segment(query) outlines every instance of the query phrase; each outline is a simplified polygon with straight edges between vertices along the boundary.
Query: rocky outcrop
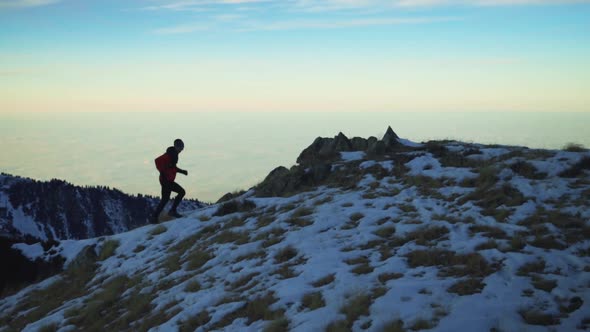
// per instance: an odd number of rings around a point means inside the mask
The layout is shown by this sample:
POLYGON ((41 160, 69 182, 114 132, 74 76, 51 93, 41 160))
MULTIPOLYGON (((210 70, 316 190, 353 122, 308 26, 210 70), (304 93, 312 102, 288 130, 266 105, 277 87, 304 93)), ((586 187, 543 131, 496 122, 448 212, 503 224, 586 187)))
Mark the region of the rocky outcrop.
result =
POLYGON ((327 163, 317 163, 307 168, 298 165, 294 166, 289 169, 281 166, 271 171, 261 184, 255 187, 257 197, 264 197, 283 196, 300 191, 303 188, 317 186, 331 174, 331 164, 327 163))
POLYGON ((327 163, 339 160, 340 156, 340 152, 359 151, 363 151, 372 156, 378 156, 386 153, 395 151, 400 145, 397 134, 389 126, 384 136, 380 141, 376 137, 371 137, 367 139, 358 137, 351 139, 348 138, 341 132, 333 138, 324 138, 320 137, 316 138, 310 146, 303 150, 297 159, 298 164, 304 166, 312 166, 318 164, 327 163))
POLYGON ((264 181, 255 188, 257 197, 282 196, 299 191, 304 188, 320 184, 332 175, 332 166, 334 162, 340 161, 341 152, 362 151, 371 157, 375 157, 400 150, 403 146, 399 142, 397 134, 389 126, 384 136, 381 140, 374 137, 365 138, 357 137, 350 139, 341 132, 333 138, 317 137, 312 144, 302 151, 297 160, 298 165, 294 166, 290 169, 281 166, 271 171, 264 181))

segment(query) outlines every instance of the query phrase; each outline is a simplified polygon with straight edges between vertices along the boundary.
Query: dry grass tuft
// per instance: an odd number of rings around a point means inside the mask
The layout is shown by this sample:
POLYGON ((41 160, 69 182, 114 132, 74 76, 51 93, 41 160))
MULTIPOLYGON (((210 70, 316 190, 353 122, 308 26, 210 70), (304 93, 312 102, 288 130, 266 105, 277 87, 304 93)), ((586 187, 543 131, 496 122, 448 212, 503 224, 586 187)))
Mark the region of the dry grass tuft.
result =
POLYGON ((186 257, 187 263, 187 270, 190 270, 189 271, 198 269, 204 265, 210 260, 214 257, 208 252, 199 250, 195 250, 195 251, 190 252, 187 258, 186 257))
POLYGON ((323 297, 321 292, 317 291, 316 292, 308 293, 303 296, 302 301, 302 307, 305 308, 312 310, 312 311, 325 306, 326 304, 323 297))
POLYGON ((178 325, 179 332, 184 332, 195 331, 199 327, 206 325, 211 320, 211 316, 209 314, 206 310, 202 310, 202 311, 186 320, 180 321, 178 325))
POLYGON ((223 216, 234 213, 239 212, 247 212, 251 211, 256 208, 256 204, 252 201, 246 199, 244 200, 234 199, 224 203, 219 206, 217 210, 212 216, 223 216))
POLYGON ((405 332, 403 320, 399 319, 386 323, 381 330, 381 332, 405 332))
POLYGON ((318 288, 332 283, 335 279, 335 274, 331 274, 329 275, 328 275, 311 283, 312 286, 316 288, 318 288))
POLYGON ((560 323, 560 318, 551 314, 544 313, 535 309, 523 309, 518 311, 519 313, 526 323, 532 325, 538 325, 545 326, 556 325, 560 323))
POLYGON ((408 233, 402 238, 397 238, 392 241, 391 245, 395 247, 400 246, 412 241, 419 245, 430 246, 435 245, 439 241, 446 239, 446 236, 449 232, 448 228, 444 226, 425 226, 417 229, 408 233))
POLYGON ((232 242, 239 245, 244 244, 249 242, 249 237, 247 232, 239 232, 228 230, 226 230, 219 233, 214 238, 213 236, 212 242, 221 244, 228 243, 232 242))
POLYGON ((286 246, 277 252, 274 257, 276 265, 277 264, 282 263, 287 261, 297 256, 298 252, 297 251, 294 247, 290 246, 286 246))
POLYGON ((263 332, 288 332, 289 330, 289 320, 283 317, 276 319, 271 322, 264 328, 263 332))
POLYGON ((276 320, 284 317, 284 310, 280 309, 274 310, 270 308, 271 305, 278 301, 278 299, 274 297, 274 293, 270 292, 265 295, 254 298, 256 299, 249 300, 242 306, 236 310, 228 314, 210 328, 212 330, 220 329, 231 324, 236 318, 246 318, 247 320, 246 324, 249 325, 254 322, 260 320, 276 320))
POLYGON ((108 240, 103 243, 98 259, 100 261, 105 260, 114 255, 115 252, 119 245, 120 244, 118 240, 108 240))
POLYGON ((532 284, 534 288, 542 290, 546 292, 551 292, 557 285, 557 281, 548 279, 545 279, 539 276, 533 274, 532 279, 532 284))
POLYGON ((402 278, 404 275, 401 273, 382 273, 378 275, 378 279, 380 282, 384 284, 388 282, 386 281, 402 278))
POLYGON ((570 314, 582 307, 584 303, 583 299, 578 296, 576 296, 568 300, 566 305, 560 305, 560 312, 566 314, 570 314))
POLYGON ((422 318, 420 318, 416 320, 409 326, 409 329, 415 331, 432 329, 436 326, 435 322, 422 318))
POLYGON ((502 228, 486 225, 470 225, 469 230, 472 235, 472 236, 477 233, 483 233, 484 236, 489 238, 496 239, 506 239, 507 235, 504 230, 500 229, 502 228))
POLYGON ((186 284, 185 289, 183 289, 187 292, 197 292, 201 290, 201 285, 197 280, 193 280, 186 284))
POLYGON ((585 152, 588 150, 581 144, 575 143, 571 142, 573 143, 567 143, 563 148, 563 150, 570 152, 585 152))
POLYGON ((486 285, 480 279, 472 278, 467 279, 459 281, 454 284, 446 290, 451 293, 455 293, 462 296, 466 295, 470 295, 478 293, 482 293, 481 292, 486 285))
POLYGON ((519 276, 529 276, 533 273, 537 273, 541 274, 543 273, 546 266, 546 264, 544 260, 540 258, 535 262, 532 262, 526 263, 519 268, 517 272, 518 277, 519 276))
POLYGON ((387 226, 378 229, 373 233, 376 235, 383 238, 390 238, 395 232, 395 227, 391 226, 387 226))
POLYGON ((582 158, 576 163, 569 168, 565 170, 560 173, 559 174, 560 177, 572 178, 577 177, 584 175, 584 171, 590 170, 590 157, 586 156, 582 158))
POLYGON ((159 225, 155 227, 149 232, 150 235, 155 236, 163 233, 167 231, 167 228, 163 225, 159 225))
POLYGON ((484 257, 477 253, 463 254, 458 255, 454 252, 440 249, 431 249, 429 250, 416 250, 406 255, 409 266, 413 268, 420 266, 436 266, 440 267, 438 275, 442 277, 454 276, 457 277, 469 276, 475 278, 482 278, 493 273, 499 267, 488 264, 484 257))
POLYGON ((536 180, 541 180, 546 178, 548 174, 539 172, 535 166, 529 162, 525 161, 519 161, 510 165, 510 169, 515 173, 526 178, 536 180))
POLYGON ((251 289, 251 288, 256 286, 259 283, 253 278, 261 274, 258 272, 254 272, 243 276, 237 280, 230 284, 229 289, 231 291, 238 291, 242 293, 247 290, 251 289))
POLYGON ((475 249, 477 251, 492 249, 497 249, 498 247, 498 243, 495 241, 490 239, 490 240, 487 241, 476 246, 475 249))

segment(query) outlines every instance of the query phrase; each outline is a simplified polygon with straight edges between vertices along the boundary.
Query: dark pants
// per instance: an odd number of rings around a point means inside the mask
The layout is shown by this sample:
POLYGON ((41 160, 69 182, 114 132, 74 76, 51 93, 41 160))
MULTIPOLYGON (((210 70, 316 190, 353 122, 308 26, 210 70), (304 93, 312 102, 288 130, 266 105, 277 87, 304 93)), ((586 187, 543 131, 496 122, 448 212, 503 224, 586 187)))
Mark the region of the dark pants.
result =
POLYGON ((162 197, 160 202, 155 212, 156 217, 161 213, 165 206, 168 202, 170 200, 171 192, 176 192, 177 194, 174 200, 173 205, 170 211, 176 211, 179 204, 185 195, 185 191, 178 183, 174 182, 161 181, 161 187, 162 185, 161 193, 162 197))

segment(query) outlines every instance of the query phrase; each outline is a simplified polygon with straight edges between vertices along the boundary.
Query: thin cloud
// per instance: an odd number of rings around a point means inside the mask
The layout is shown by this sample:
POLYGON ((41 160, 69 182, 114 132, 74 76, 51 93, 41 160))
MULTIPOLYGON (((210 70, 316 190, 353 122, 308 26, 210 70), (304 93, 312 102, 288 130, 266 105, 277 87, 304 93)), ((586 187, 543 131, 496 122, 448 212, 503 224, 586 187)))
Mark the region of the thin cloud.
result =
MULTIPOLYGON (((583 3, 590 3, 590 0, 292 0, 288 1, 282 0, 185 0, 181 1, 177 0, 171 0, 159 5, 145 7, 142 9, 156 10, 193 11, 205 7, 224 5, 264 5, 279 6, 285 9, 299 11, 317 12, 362 9, 389 9, 403 7, 429 7, 453 5, 470 6, 499 6, 522 5, 541 5, 560 4, 583 3)), ((37 2, 56 1, 54 0, 23 0, 19 1, 7 1, 10 2, 37 2)))
POLYGON ((453 5, 470 6, 504 6, 527 5, 553 5, 562 4, 585 3, 590 3, 590 0, 470 0, 397 0, 392 3, 399 7, 429 7, 453 5))
MULTIPOLYGON (((417 17, 413 18, 371 18, 340 20, 290 20, 269 22, 253 21, 248 21, 237 24, 229 29, 235 31, 243 32, 256 31, 277 31, 292 30, 315 29, 338 29, 356 27, 381 26, 409 24, 429 24, 441 22, 456 21, 461 19, 456 17, 417 17)), ((176 26, 163 28, 155 30, 154 33, 162 35, 177 34, 185 34, 210 30, 214 27, 201 24, 184 24, 176 26)))
POLYGON ((361 19, 339 20, 324 21, 320 20, 301 20, 283 21, 263 23, 258 22, 246 24, 243 28, 237 29, 240 31, 254 31, 261 30, 272 31, 289 30, 312 29, 335 29, 355 27, 380 26, 410 24, 427 24, 441 22, 455 21, 460 19, 455 17, 420 17, 416 18, 371 18, 361 19))
POLYGON ((144 7, 141 9, 154 11, 159 10, 182 11, 204 11, 204 8, 213 6, 224 5, 243 5, 252 4, 273 2, 273 0, 188 0, 184 1, 174 1, 166 2, 160 5, 155 5, 144 7))
POLYGON ((60 2, 60 0, 0 0, 0 9, 5 8, 26 8, 44 6, 60 2))
POLYGON ((164 35, 183 34, 192 33, 200 31, 207 31, 211 29, 210 27, 202 24, 186 24, 182 25, 175 26, 162 28, 154 30, 154 33, 160 35, 164 35))

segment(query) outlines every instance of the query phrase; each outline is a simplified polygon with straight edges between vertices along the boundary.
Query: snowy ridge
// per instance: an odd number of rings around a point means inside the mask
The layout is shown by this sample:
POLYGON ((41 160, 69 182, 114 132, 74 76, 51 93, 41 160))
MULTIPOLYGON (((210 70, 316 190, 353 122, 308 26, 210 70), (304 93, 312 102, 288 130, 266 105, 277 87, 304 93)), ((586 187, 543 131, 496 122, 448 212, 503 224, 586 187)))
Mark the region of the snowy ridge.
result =
MULTIPOLYGON (((82 187, 73 185, 61 180, 39 181, 4 174, 0 174, 0 233, 5 237, 11 239, 22 239, 30 237, 45 241, 52 240, 80 239, 120 233, 146 224, 159 198, 139 195, 135 196, 125 194, 117 190, 103 187, 82 187)), ((198 208, 204 204, 195 200, 186 200, 180 206, 181 210, 198 208)))
MULTIPOLYGON (((61 331, 99 329, 138 331, 263 331, 393 331, 416 330, 449 331, 573 331, 590 328, 590 176, 590 152, 547 151, 513 147, 492 147, 454 142, 431 142, 403 145, 416 150, 392 152, 373 161, 365 153, 348 152, 332 163, 335 180, 344 177, 342 187, 331 177, 321 186, 282 197, 257 197, 256 187, 231 201, 194 210, 185 217, 158 225, 144 226, 123 234, 79 241, 63 241, 52 253, 67 258, 68 271, 0 300, 0 326, 27 331, 49 328, 61 331)), ((29 256, 40 255, 39 246, 17 246, 29 256)))

